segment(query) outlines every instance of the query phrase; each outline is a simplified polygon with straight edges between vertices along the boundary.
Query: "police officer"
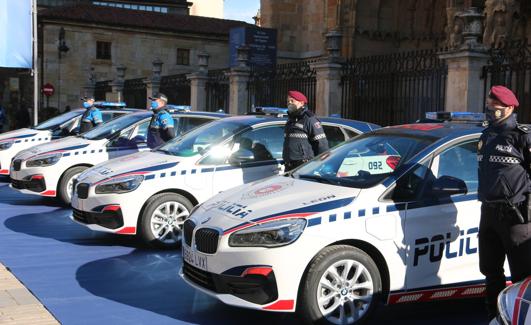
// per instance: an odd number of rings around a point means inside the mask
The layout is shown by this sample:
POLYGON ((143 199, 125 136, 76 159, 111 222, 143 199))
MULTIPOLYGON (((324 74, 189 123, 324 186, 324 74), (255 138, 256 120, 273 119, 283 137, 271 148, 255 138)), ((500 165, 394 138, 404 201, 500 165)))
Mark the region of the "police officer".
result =
POLYGON ((287 97, 288 106, 288 120, 285 126, 284 135, 283 157, 285 165, 285 171, 291 170, 311 159, 315 156, 327 150, 328 150, 328 142, 320 121, 315 117, 313 113, 309 111, 306 105, 308 101, 305 95, 298 91, 290 90, 287 97))
POLYGON ((478 144, 479 182, 478 196, 482 203, 479 236, 479 256, 480 270, 486 278, 487 308, 490 317, 495 317, 497 313, 496 304, 498 294, 502 291, 506 283, 504 271, 504 260, 507 255, 513 283, 531 275, 531 226, 528 208, 531 189, 530 175, 531 163, 531 129, 524 125, 517 124, 514 109, 519 106, 519 102, 511 90, 502 86, 493 86, 490 91, 487 101, 487 116, 490 124, 483 132, 478 144))
POLYGON ((93 97, 88 96, 80 99, 83 100, 83 107, 87 110, 82 114, 80 129, 80 133, 84 133, 99 125, 103 123, 102 115, 100 110, 94 106, 95 101, 93 97))
POLYGON ((151 109, 153 110, 154 114, 150 122, 148 130, 147 143, 150 148, 154 148, 159 146, 175 137, 174 122, 172 117, 165 108, 168 100, 164 94, 159 93, 157 96, 149 97, 151 101, 151 109))

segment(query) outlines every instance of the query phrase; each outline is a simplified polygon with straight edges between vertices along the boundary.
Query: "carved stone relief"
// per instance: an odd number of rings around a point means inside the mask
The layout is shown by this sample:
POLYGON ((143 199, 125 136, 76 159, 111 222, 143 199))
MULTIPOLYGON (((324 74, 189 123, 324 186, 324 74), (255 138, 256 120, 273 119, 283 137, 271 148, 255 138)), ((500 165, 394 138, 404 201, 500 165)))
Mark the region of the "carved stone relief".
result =
POLYGON ((503 47, 508 42, 518 37, 521 26, 520 3, 516 0, 487 0, 485 3, 485 29, 483 37, 483 43, 487 46, 498 48, 503 47))

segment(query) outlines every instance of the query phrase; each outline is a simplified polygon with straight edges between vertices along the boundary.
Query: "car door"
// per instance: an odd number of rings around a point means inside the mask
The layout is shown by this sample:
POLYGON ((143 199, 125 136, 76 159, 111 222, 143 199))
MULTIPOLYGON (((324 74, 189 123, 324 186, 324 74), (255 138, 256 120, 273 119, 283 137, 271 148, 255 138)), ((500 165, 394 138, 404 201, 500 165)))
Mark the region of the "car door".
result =
MULTIPOLYGON (((420 177, 416 189, 416 198, 406 204, 405 223, 405 241, 408 252, 407 257, 406 285, 408 289, 414 289, 460 283, 466 283, 483 279, 478 267, 478 242, 477 237, 479 229, 480 204, 477 200, 477 138, 471 138, 450 145, 433 156, 427 169, 427 165, 416 169, 417 172, 424 169, 424 175, 417 173, 420 177), (442 194, 434 189, 434 183, 443 176, 449 176, 462 180, 466 184, 467 192, 453 195, 442 194)), ((405 181, 396 183, 408 184, 412 175, 404 175, 405 181)))
POLYGON ((229 145, 229 153, 224 162, 216 166, 213 174, 212 185, 212 195, 239 185, 274 175, 279 173, 282 157, 282 150, 284 139, 284 124, 274 124, 257 127, 244 132, 235 136, 229 145))

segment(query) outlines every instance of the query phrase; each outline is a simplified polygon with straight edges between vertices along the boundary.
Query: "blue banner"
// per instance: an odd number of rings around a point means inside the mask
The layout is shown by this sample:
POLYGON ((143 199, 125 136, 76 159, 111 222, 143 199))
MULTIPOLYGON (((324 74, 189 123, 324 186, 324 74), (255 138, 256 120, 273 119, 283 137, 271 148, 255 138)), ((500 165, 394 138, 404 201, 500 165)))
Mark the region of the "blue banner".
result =
POLYGON ((19 68, 32 68, 32 0, 0 0, 0 67, 19 68))

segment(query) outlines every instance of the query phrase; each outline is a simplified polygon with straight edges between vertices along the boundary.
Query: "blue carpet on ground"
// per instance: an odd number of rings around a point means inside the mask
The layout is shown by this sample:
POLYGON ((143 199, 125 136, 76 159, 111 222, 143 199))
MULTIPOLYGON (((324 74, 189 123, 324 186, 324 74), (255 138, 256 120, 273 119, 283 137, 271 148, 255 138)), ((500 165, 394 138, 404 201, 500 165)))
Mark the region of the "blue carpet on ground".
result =
MULTIPOLYGON (((60 206, 50 199, 21 194, 11 189, 5 183, 0 183, 0 261, 14 273, 16 277, 26 285, 62 324, 170 324, 183 323, 206 324, 292 324, 298 322, 295 315, 270 313, 235 308, 224 305, 209 297, 188 287, 177 275, 181 265, 180 251, 168 250, 164 251, 145 249, 132 237, 95 233, 69 220, 71 210, 60 206)), ((432 324, 485 324, 482 302, 478 300, 436 303, 418 305, 386 307, 376 314, 370 323, 423 324, 428 321, 432 324)))

